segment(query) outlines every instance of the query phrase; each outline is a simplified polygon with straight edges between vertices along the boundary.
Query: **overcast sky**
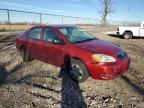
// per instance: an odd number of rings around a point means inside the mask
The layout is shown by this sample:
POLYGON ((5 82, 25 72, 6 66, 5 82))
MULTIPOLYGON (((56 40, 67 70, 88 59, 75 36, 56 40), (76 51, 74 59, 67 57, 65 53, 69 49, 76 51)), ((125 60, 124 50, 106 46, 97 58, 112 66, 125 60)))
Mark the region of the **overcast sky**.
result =
MULTIPOLYGON (((102 6, 100 0, 0 0, 0 8, 12 9, 29 11, 46 13, 73 16, 85 17, 92 18, 100 19, 101 17, 100 13, 98 12, 101 10, 102 6)), ((129 21, 140 21, 144 20, 144 13, 143 15, 144 7, 144 0, 113 0, 114 2, 115 13, 109 15, 108 20, 122 21, 127 19, 129 21)), ((0 15, 2 16, 2 12, 0 15)))

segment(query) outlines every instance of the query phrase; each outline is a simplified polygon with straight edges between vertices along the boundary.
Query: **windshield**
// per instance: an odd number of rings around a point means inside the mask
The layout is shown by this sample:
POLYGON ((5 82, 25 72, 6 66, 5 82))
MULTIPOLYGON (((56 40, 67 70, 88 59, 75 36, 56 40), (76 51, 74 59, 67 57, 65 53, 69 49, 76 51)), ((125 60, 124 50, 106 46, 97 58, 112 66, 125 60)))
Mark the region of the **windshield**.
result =
POLYGON ((72 43, 78 43, 88 41, 94 40, 97 38, 88 33, 76 27, 63 27, 65 28, 60 28, 59 30, 68 40, 69 41, 72 43))

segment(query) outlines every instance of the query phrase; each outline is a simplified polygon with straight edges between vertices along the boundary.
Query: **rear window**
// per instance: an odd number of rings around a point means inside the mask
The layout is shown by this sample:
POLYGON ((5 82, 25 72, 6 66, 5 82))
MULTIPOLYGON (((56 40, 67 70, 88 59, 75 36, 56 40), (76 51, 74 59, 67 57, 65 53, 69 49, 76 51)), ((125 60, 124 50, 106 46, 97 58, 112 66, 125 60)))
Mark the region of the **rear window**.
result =
POLYGON ((28 37, 30 37, 36 39, 40 39, 41 35, 41 33, 42 29, 40 28, 36 28, 32 30, 28 33, 28 37))

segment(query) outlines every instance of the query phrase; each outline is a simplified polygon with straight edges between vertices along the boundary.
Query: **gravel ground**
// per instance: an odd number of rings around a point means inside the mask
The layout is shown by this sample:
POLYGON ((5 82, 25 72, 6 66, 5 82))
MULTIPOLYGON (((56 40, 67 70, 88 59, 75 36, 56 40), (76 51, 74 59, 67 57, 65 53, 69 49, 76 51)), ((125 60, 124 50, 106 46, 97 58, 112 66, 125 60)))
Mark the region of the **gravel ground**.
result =
POLYGON ((22 62, 21 58, 15 47, 15 35, 11 36, 7 36, 1 35, 0 38, 0 108, 144 108, 144 63, 144 44, 143 39, 139 39, 125 40, 118 38, 113 35, 106 35, 101 33, 97 33, 91 32, 99 38, 104 39, 110 41, 119 45, 128 53, 132 60, 130 67, 126 75, 118 78, 114 80, 107 81, 103 81, 95 80, 90 78, 82 84, 78 84, 72 80, 65 72, 60 70, 60 68, 35 60, 31 62, 27 63, 22 62))

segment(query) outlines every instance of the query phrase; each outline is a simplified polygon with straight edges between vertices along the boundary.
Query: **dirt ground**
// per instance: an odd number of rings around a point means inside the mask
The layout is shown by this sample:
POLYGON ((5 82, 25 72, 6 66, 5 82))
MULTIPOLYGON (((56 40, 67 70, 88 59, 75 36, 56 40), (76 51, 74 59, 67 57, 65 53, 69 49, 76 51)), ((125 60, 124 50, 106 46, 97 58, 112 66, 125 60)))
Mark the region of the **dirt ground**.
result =
POLYGON ((137 39, 127 40, 121 39, 112 35, 106 35, 102 33, 96 33, 92 32, 96 37, 110 41, 121 46, 128 54, 131 58, 132 61, 130 67, 126 75, 110 81, 104 81, 94 80, 90 78, 82 84, 78 84, 70 79, 70 78, 66 73, 62 71, 58 68, 36 60, 28 63, 24 63, 21 58, 15 47, 15 35, 11 36, 7 36, 1 35, 0 38, 0 108, 144 108, 144 49, 144 39, 137 39))

